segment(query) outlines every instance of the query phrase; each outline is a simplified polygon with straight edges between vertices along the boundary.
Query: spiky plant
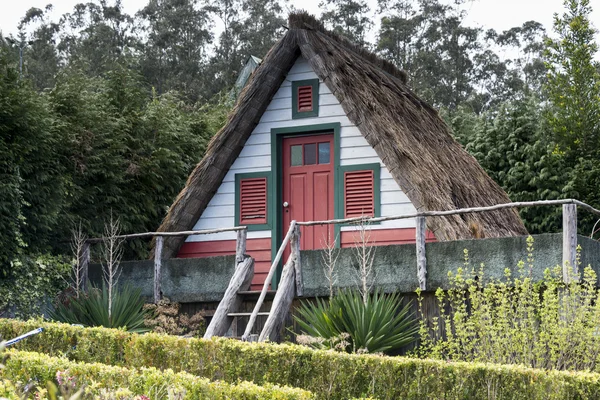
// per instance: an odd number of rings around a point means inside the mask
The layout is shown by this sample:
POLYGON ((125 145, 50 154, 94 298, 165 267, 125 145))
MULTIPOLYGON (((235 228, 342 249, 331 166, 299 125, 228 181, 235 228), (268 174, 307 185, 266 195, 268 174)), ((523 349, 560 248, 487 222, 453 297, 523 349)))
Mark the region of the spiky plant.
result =
POLYGON ((86 294, 76 298, 71 298, 68 303, 59 303, 49 314, 50 318, 56 321, 87 326, 101 326, 109 328, 123 328, 130 332, 142 333, 149 330, 144 324, 145 313, 143 309, 144 301, 141 295, 141 289, 132 287, 128 285, 118 290, 112 292, 112 311, 109 317, 109 292, 105 284, 101 289, 93 286, 86 294))
POLYGON ((401 297, 397 294, 386 294, 379 290, 364 298, 358 290, 344 290, 328 300, 317 299, 315 303, 303 303, 298 310, 298 316, 294 316, 304 334, 323 340, 314 341, 312 346, 322 348, 340 348, 340 343, 344 343, 343 350, 350 352, 391 353, 411 343, 415 340, 418 329, 414 316, 410 312, 410 303, 400 309, 401 297))

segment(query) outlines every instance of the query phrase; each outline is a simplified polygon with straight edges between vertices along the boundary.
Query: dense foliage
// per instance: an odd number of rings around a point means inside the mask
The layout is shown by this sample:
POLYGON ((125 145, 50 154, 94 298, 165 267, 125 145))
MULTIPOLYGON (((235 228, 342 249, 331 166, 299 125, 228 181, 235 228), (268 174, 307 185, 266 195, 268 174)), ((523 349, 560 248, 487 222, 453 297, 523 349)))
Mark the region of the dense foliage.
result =
MULTIPOLYGON (((199 377, 234 383, 246 380, 265 387, 270 384, 290 386, 307 390, 324 399, 346 399, 369 396, 382 399, 462 398, 475 399, 487 398, 502 399, 596 399, 600 393, 600 373, 552 371, 524 367, 477 363, 450 362, 443 360, 427 360, 369 355, 355 355, 329 351, 312 350, 302 346, 264 343, 246 343, 229 339, 202 340, 152 334, 137 335, 103 328, 85 328, 31 321, 0 320, 0 334, 12 337, 38 326, 45 327, 44 333, 14 346, 19 349, 56 355, 65 354, 69 359, 88 363, 101 362, 116 366, 105 371, 120 371, 122 366, 130 371, 141 366, 184 371, 199 377)), ((41 360, 42 356, 32 355, 27 359, 32 371, 39 371, 45 367, 36 365, 36 358, 41 360)), ((65 358, 50 361, 59 362, 68 363, 65 358)), ((78 368, 85 369, 85 365, 78 364, 78 368)))
MULTIPOLYGON (((97 363, 76 363, 64 358, 29 352, 8 351, 4 370, 0 372, 0 377, 5 377, 14 382, 26 383, 32 381, 41 382, 38 387, 30 387, 28 392, 38 398, 50 398, 43 382, 56 382, 58 386, 71 385, 71 392, 75 392, 77 388, 83 387, 83 399, 142 399, 146 398, 161 399, 169 398, 188 399, 243 399, 248 400, 257 399, 314 399, 312 393, 299 389, 269 385, 259 386, 249 382, 237 382, 233 384, 217 381, 212 381, 183 372, 176 373, 171 370, 158 370, 154 368, 143 368, 137 367, 125 368, 97 363)), ((25 387, 9 389, 4 389, 9 395, 25 391, 25 387)), ((2 383, 0 380, 0 395, 4 396, 2 383)), ((7 396, 9 398, 21 398, 21 396, 7 396)))
POLYGON ((72 266, 61 257, 45 256, 32 257, 25 255, 10 262, 11 276, 1 280, 0 289, 0 317, 11 317, 28 318, 39 315, 50 305, 51 299, 55 298, 61 291, 67 287, 68 283, 65 279, 69 273, 72 266))
POLYGON ((528 238, 529 253, 526 263, 520 260, 513 273, 507 268, 504 273, 504 279, 488 279, 484 265, 475 268, 469 264, 468 255, 465 249, 465 266, 450 274, 451 289, 444 291, 439 289, 436 294, 441 315, 429 321, 424 319, 421 324, 421 342, 418 352, 424 357, 475 362, 491 362, 503 364, 516 364, 545 369, 599 371, 600 343, 597 330, 600 323, 600 295, 596 289, 597 275, 589 266, 584 269, 581 283, 571 278, 572 283, 566 285, 563 280, 563 271, 560 266, 546 270, 543 281, 534 282, 531 276, 533 265, 533 240, 528 238))

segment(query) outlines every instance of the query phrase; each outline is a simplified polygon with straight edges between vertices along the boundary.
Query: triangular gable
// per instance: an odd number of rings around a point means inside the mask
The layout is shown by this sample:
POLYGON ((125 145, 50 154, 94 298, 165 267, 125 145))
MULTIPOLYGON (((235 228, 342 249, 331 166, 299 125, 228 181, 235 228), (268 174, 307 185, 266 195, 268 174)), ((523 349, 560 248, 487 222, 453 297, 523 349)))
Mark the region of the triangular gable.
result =
MULTIPOLYGON (((205 156, 192 173, 185 187, 176 199, 159 230, 164 231, 188 230, 193 227, 215 193, 295 61, 301 55, 306 58, 314 71, 327 85, 341 104, 350 121, 354 124, 383 161, 398 184, 418 210, 444 210, 472 206, 480 206, 509 202, 508 197, 500 187, 490 179, 473 157, 466 153, 452 137, 436 111, 411 92, 402 80, 402 75, 374 56, 369 58, 355 48, 329 34, 311 17, 301 14, 290 17, 290 29, 269 52, 243 92, 227 123, 210 142, 205 156)), ((450 240, 470 237, 472 225, 486 237, 526 234, 525 228, 515 210, 428 219, 428 226, 439 240, 450 240)), ((173 257, 184 239, 169 238, 165 243, 165 257, 173 257)))

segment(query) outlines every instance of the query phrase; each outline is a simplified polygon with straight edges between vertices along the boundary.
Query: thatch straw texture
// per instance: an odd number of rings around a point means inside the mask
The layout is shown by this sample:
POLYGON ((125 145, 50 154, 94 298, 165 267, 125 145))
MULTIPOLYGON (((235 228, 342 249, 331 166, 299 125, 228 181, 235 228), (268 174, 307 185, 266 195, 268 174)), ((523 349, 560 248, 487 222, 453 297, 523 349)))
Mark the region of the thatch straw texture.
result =
MULTIPOLYGON (((479 165, 451 136, 447 127, 434 109, 416 96, 406 85, 406 75, 391 64, 329 32, 313 17, 303 12, 290 15, 290 29, 269 52, 243 92, 227 123, 213 138, 203 159, 191 174, 185 187, 172 205, 159 230, 164 231, 186 230, 192 228, 208 204, 297 57, 303 56, 340 102, 349 119, 354 123, 385 164, 395 180, 418 210, 449 210, 458 208, 490 205, 509 202, 508 196, 483 170, 479 165)), ((515 209, 440 218, 429 218, 427 224, 438 240, 453 240, 472 237, 474 229, 482 237, 497 237, 527 234, 526 230, 515 209)), ((165 241, 165 257, 174 257, 184 239, 171 238, 165 241)))

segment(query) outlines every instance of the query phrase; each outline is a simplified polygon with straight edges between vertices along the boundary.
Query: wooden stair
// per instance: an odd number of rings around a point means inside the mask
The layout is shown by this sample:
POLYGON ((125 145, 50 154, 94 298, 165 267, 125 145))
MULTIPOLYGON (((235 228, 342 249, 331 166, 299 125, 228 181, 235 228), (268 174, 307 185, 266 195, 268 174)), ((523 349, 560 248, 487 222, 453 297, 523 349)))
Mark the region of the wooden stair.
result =
POLYGON ((251 335, 257 316, 266 316, 267 320, 257 341, 278 341, 286 317, 289 312, 295 294, 301 295, 300 278, 300 231, 295 221, 291 221, 290 228, 279 249, 272 264, 261 291, 255 291, 249 290, 254 273, 254 259, 245 254, 245 231, 238 231, 238 242, 236 248, 236 269, 229 283, 228 287, 211 320, 204 336, 205 340, 214 336, 225 336, 235 318, 244 317, 249 318, 242 340, 251 340, 256 335, 251 335), (290 243, 291 253, 283 268, 282 274, 277 290, 267 290, 286 246, 290 243), (256 304, 252 312, 243 312, 239 310, 244 299, 253 299, 257 298, 256 304), (270 311, 260 311, 264 300, 268 296, 274 300, 270 311), (242 238, 239 233, 243 232, 242 238))

